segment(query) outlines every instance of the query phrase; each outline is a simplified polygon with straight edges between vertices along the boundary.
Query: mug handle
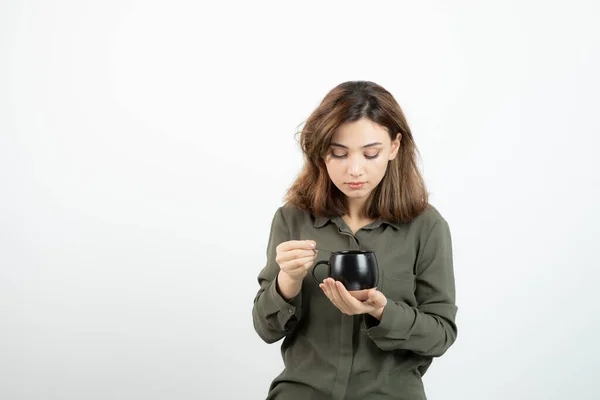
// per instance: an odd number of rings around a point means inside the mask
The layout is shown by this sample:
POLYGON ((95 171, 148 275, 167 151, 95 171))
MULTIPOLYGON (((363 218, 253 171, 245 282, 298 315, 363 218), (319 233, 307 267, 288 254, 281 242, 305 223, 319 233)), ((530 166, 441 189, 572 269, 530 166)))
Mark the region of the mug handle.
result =
POLYGON ((331 265, 330 265, 328 260, 320 260, 322 261, 318 261, 312 268, 311 273, 313 278, 317 284, 321 284, 323 282, 319 282, 315 275, 315 271, 316 267, 320 265, 325 264, 328 266, 328 276, 330 275, 331 269, 331 265))

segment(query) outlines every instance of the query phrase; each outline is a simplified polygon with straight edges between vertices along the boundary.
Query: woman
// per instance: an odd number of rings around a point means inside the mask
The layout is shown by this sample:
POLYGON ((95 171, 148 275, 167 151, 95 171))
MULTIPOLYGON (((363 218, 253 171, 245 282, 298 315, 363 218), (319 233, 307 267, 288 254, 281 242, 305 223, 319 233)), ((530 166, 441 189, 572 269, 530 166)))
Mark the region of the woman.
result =
POLYGON ((401 108, 388 91, 373 82, 355 81, 341 84, 329 92, 305 123, 300 140, 305 159, 304 168, 288 192, 284 204, 274 215, 267 250, 267 263, 258 276, 259 289, 254 301, 253 320, 256 332, 267 344, 283 339, 281 350, 285 368, 270 386, 267 399, 405 399, 409 400, 426 399, 422 377, 434 358, 443 355, 457 338, 455 294, 451 237, 447 222, 429 202, 425 186, 416 164, 417 149, 401 108), (341 283, 328 278, 318 286, 308 272, 317 260, 328 259, 331 251, 348 249, 375 251, 379 267, 379 288, 348 292, 341 283))

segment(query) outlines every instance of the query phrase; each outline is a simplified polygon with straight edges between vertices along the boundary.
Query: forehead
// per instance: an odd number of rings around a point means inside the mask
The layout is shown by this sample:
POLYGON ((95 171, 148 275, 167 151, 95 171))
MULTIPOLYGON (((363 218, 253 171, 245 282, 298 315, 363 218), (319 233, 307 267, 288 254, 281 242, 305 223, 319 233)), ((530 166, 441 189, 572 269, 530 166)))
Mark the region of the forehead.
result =
POLYGON ((333 142, 340 143, 352 148, 353 147, 357 148, 370 143, 376 142, 380 142, 385 144, 390 142, 389 134, 386 128, 368 119, 363 118, 357 121, 351 122, 347 122, 341 125, 335 130, 331 140, 333 142))

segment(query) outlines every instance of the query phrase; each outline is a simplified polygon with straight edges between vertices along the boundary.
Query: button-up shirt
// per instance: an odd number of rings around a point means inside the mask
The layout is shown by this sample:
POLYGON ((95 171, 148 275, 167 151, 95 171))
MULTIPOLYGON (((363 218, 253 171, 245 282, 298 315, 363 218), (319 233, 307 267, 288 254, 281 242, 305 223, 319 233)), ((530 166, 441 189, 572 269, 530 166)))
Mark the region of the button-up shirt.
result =
MULTIPOLYGON (((325 399, 329 400, 426 399, 422 378, 434 358, 443 355, 457 338, 455 294, 451 237, 448 223, 433 206, 429 205, 427 209, 409 223, 391 223, 379 219, 353 232, 341 217, 315 217, 308 212, 286 204, 278 209, 273 216, 266 254, 266 264, 258 275, 259 287, 252 311, 255 330, 266 343, 273 343, 282 339, 281 348, 285 369, 271 382, 266 399, 292 400, 325 399), (320 250, 315 261, 328 260, 334 250, 366 250, 375 252, 379 273, 378 288, 388 299, 380 321, 367 314, 345 315, 331 303, 309 273, 303 280, 300 294, 286 301, 281 295, 277 286, 277 278, 280 268, 276 261, 276 246, 288 240, 314 240, 320 250)), ((325 279, 327 268, 318 267, 316 273, 319 280, 325 279)))

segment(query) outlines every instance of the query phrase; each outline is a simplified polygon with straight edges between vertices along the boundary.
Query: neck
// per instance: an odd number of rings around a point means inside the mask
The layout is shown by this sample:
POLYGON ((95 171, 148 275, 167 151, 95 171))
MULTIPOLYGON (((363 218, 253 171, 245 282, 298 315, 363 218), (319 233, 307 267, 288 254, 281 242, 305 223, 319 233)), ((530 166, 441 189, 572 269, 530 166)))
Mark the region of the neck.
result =
POLYGON ((357 199, 357 201, 350 201, 348 204, 348 212, 347 217, 351 220, 355 221, 359 221, 363 219, 367 219, 363 212, 363 209, 366 202, 366 200, 361 199, 357 199))

